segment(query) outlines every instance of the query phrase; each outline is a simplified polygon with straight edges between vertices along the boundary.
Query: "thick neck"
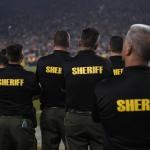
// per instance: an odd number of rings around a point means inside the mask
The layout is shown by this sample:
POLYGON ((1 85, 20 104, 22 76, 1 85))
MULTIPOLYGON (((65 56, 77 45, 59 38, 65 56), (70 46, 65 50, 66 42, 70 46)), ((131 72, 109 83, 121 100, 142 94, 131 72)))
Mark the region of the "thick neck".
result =
POLYGON ((130 57, 127 59, 125 59, 125 67, 138 66, 147 66, 148 64, 145 60, 138 56, 134 55, 135 56, 130 57))
POLYGON ((80 46, 78 50, 81 51, 91 50, 92 52, 92 48, 90 47, 88 47, 80 46))
POLYGON ((54 50, 57 51, 57 50, 60 51, 65 51, 67 48, 59 46, 54 46, 54 50))
POLYGON ((0 64, 0 69, 5 68, 7 66, 0 64))
POLYGON ((111 56, 122 56, 121 53, 113 52, 111 50, 110 55, 111 56))
POLYGON ((21 63, 22 62, 17 62, 9 61, 9 64, 16 65, 20 65, 21 63))

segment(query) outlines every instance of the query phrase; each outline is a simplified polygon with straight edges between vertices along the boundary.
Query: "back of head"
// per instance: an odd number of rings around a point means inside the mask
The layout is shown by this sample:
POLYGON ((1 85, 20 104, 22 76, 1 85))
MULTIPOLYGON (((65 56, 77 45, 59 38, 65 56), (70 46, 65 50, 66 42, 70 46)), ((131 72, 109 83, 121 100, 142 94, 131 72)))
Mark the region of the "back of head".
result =
POLYGON ((83 47, 92 48, 93 49, 94 47, 94 50, 97 46, 99 37, 99 33, 96 29, 92 28, 87 28, 83 30, 81 36, 80 42, 80 46, 83 47))
POLYGON ((22 49, 23 49, 22 45, 18 44, 14 44, 9 46, 6 48, 6 54, 9 61, 18 63, 19 62, 23 59, 22 49))
POLYGON ((70 43, 70 36, 68 32, 61 30, 59 31, 57 31, 54 36, 54 46, 58 46, 66 48, 68 48, 70 43))
POLYGON ((0 55, 5 56, 6 56, 6 49, 2 49, 0 52, 0 55))
POLYGON ((125 42, 128 47, 131 47, 133 52, 142 59, 146 62, 150 61, 150 26, 141 24, 135 24, 130 27, 130 29, 127 34, 125 42))
POLYGON ((7 66, 8 62, 8 59, 6 57, 6 49, 2 49, 0 52, 0 64, 1 68, 7 66))
POLYGON ((3 66, 7 66, 8 64, 8 60, 5 56, 1 55, 0 56, 0 65, 3 66))
POLYGON ((120 36, 112 36, 110 40, 110 51, 113 52, 117 53, 121 53, 123 48, 123 38, 120 36))

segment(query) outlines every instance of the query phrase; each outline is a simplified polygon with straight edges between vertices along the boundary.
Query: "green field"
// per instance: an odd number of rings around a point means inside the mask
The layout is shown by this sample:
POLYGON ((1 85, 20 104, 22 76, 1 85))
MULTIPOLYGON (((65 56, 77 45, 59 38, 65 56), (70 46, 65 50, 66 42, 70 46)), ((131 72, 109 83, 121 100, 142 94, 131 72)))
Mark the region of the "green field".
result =
POLYGON ((31 66, 25 66, 24 68, 29 71, 35 72, 36 71, 36 67, 35 66, 29 67, 31 66))
MULTIPOLYGON (((36 114, 38 124, 39 124, 40 112, 40 104, 39 100, 36 100, 32 103, 34 103, 34 107, 36 108, 37 116, 36 114)), ((36 71, 36 67, 33 67, 25 66, 25 69, 29 71, 35 72, 36 71)))
POLYGON ((40 113, 40 104, 39 100, 37 100, 33 102, 34 106, 36 109, 36 116, 38 125, 39 125, 40 113))

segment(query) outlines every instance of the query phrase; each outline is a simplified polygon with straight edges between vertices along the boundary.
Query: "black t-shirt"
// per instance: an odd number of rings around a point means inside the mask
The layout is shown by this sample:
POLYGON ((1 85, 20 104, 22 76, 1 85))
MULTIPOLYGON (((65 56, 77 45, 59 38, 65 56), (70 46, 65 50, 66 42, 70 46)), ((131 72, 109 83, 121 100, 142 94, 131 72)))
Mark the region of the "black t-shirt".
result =
POLYGON ((112 65, 113 71, 114 76, 120 76, 122 74, 124 66, 124 63, 121 56, 112 56, 108 59, 110 59, 112 65))
POLYGON ((100 120, 103 124, 106 134, 107 140, 105 146, 105 150, 150 150, 150 93, 150 68, 143 66, 137 66, 125 68, 123 75, 119 77, 115 77, 111 79, 100 82, 95 90, 98 102, 96 111, 98 110, 100 120))
POLYGON ((55 50, 53 53, 47 56, 43 57, 38 61, 37 68, 37 77, 41 85, 41 94, 40 98, 42 105, 41 107, 42 109, 46 107, 65 107, 65 100, 64 83, 65 83, 63 74, 63 70, 62 66, 65 61, 69 58, 69 56, 68 52, 64 51, 55 50))
POLYGON ((36 81, 36 79, 34 73, 30 72, 27 71, 22 68, 22 66, 13 64, 14 65, 8 65, 7 67, 0 70, 0 115, 13 116, 21 116, 27 118, 31 118, 35 117, 33 106, 32 100, 33 96, 38 95, 40 91, 39 87, 36 81))
POLYGON ((91 111, 96 98, 94 93, 95 85, 100 81, 111 76, 112 74, 112 72, 109 61, 96 55, 94 51, 90 50, 83 50, 85 51, 80 51, 77 56, 71 59, 64 64, 64 72, 66 83, 65 81, 66 87, 66 91, 67 99, 66 97, 67 108, 69 109, 73 109, 83 111, 91 111))

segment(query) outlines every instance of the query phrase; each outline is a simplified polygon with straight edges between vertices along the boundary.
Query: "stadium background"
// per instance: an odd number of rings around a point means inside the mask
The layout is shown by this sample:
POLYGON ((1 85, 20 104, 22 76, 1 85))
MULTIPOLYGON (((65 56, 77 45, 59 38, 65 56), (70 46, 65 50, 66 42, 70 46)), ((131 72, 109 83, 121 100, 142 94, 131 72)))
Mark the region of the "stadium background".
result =
MULTIPOLYGON (((124 37, 128 29, 131 24, 139 23, 150 24, 150 10, 149 8, 150 4, 150 0, 12 0, 14 1, 6 0, 0 0, 0 50, 12 43, 18 43, 23 44, 24 48, 24 52, 25 58, 24 65, 26 69, 35 72, 35 68, 37 60, 42 56, 46 55, 52 51, 53 41, 52 42, 54 32, 59 29, 65 29, 71 33, 71 43, 70 52, 74 53, 77 46, 77 43, 81 30, 86 27, 95 27, 99 30, 101 35, 100 42, 99 53, 103 54, 107 53, 107 47, 109 39, 111 35, 120 35, 124 37)), ((40 110, 39 107, 39 102, 35 100, 34 104, 37 110, 37 118, 39 123, 40 110)))

